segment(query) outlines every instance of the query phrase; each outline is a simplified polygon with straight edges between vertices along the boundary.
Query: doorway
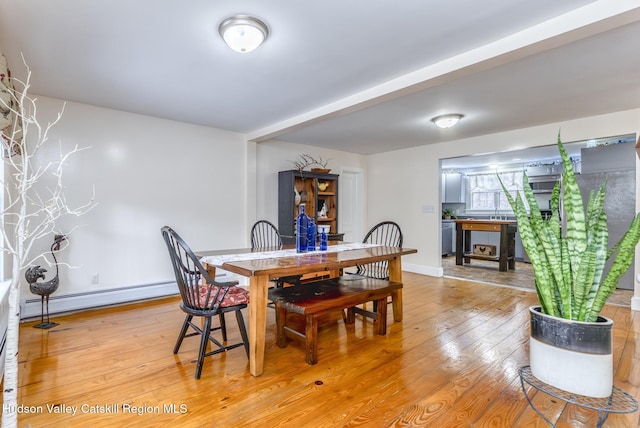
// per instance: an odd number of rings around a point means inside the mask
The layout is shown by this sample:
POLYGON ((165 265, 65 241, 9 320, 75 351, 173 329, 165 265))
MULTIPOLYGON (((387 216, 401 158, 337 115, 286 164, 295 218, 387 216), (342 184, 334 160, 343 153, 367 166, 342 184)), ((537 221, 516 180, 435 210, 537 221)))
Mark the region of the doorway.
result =
MULTIPOLYGON (((608 211, 616 214, 609 219, 610 239, 610 247, 620 238, 613 233, 620 225, 624 231, 635 214, 635 197, 636 193, 635 172, 635 134, 630 134, 586 141, 564 143, 564 147, 576 162, 574 169, 580 182, 588 181, 592 175, 596 177, 592 180, 599 185, 606 178, 608 183, 607 188, 607 198, 612 198, 608 211), (630 160, 630 171, 619 171, 623 162, 617 161, 606 161, 610 157, 598 152, 608 146, 624 151, 629 146, 629 153, 621 158, 630 160), (590 151, 597 153, 590 162, 585 162, 585 155, 588 159, 590 151), (622 211, 628 212, 629 218, 622 216, 622 211), (630 209, 619 208, 623 205, 629 204, 630 209)), ((522 171, 526 168, 556 164, 560 160, 556 145, 535 147, 524 150, 458 158, 442 159, 441 164, 442 171, 462 171, 473 174, 487 170, 491 164, 522 171)), ((445 276, 455 277, 463 279, 473 279, 491 283, 528 288, 535 287, 530 263, 520 263, 526 260, 526 253, 522 252, 515 272, 502 273, 497 271, 488 261, 485 266, 480 262, 474 262, 474 269, 457 266, 451 256, 443 258, 441 265, 445 276)), ((619 281, 618 288, 608 302, 625 306, 629 306, 634 287, 633 276, 633 268, 619 281)), ((490 217, 491 212, 462 211, 464 218, 477 218, 490 217)), ((582 183, 581 188, 587 189, 595 187, 582 183)), ((587 201, 588 193, 582 197, 587 201)), ((539 194, 545 192, 537 188, 539 194)), ((444 204, 444 194, 441 198, 444 204)))
POLYGON ((339 232, 344 233, 344 242, 361 242, 364 236, 364 211, 363 170, 356 168, 342 168, 340 172, 339 189, 339 232))

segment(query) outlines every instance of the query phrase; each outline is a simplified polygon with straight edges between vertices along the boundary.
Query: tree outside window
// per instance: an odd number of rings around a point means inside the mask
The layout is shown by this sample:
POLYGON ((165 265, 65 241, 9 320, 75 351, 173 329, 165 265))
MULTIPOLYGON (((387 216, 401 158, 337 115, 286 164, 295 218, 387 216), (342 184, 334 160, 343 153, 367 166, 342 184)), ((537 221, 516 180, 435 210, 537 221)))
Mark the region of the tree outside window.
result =
MULTIPOLYGON (((469 205, 467 209, 473 211, 506 211, 511 212, 511 208, 496 173, 488 173, 468 174, 469 196, 469 205)), ((523 176, 522 171, 514 171, 510 172, 502 172, 498 175, 510 193, 514 195, 518 192, 522 193, 523 185, 523 176)))

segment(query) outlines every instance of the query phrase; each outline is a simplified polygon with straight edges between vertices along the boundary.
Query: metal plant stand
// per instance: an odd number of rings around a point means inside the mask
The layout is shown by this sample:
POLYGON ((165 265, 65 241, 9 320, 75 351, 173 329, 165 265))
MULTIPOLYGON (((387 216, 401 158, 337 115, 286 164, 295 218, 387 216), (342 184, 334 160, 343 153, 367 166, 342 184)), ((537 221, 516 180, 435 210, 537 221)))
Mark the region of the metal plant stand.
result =
POLYGON ((586 408, 596 410, 598 414, 598 419, 597 428, 602 427, 607 418, 610 413, 631 413, 638 410, 638 402, 629 394, 614 386, 613 391, 611 396, 603 398, 597 398, 580 395, 572 393, 559 389, 539 380, 532 374, 530 366, 523 366, 519 370, 521 385, 524 394, 531 408, 543 418, 552 428, 556 426, 536 408, 532 402, 526 390, 525 383, 529 384, 534 388, 560 400, 586 408))

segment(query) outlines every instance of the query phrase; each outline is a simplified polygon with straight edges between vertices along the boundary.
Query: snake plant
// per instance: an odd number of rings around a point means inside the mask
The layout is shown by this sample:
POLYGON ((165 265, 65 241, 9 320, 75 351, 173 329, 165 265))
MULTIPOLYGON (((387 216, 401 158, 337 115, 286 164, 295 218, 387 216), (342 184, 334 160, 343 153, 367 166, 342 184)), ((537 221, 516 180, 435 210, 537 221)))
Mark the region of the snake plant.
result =
POLYGON ((597 191, 591 191, 585 213, 582 196, 576 179, 571 160, 558 135, 558 146, 563 164, 562 185, 558 182, 553 190, 551 199, 552 217, 543 219, 525 172, 523 182, 525 198, 529 206, 529 214, 519 191, 514 198, 500 181, 516 217, 523 245, 531 261, 535 279, 535 286, 543 312, 549 315, 579 321, 595 322, 605 302, 615 289, 619 279, 629 268, 633 260, 635 248, 640 238, 640 213, 635 217, 626 233, 612 248, 608 250, 608 237, 607 218, 604 207, 606 180, 597 191), (559 210, 561 196, 566 228, 562 231, 559 210), (605 274, 605 263, 611 257, 615 257, 609 271, 605 274))

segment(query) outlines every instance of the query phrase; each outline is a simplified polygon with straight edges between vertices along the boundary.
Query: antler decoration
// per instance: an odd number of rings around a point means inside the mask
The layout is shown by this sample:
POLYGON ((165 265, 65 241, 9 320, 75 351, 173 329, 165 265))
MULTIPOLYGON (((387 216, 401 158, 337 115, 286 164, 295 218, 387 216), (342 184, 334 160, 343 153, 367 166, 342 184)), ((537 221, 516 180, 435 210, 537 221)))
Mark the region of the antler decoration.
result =
POLYGON ((313 165, 317 165, 323 168, 326 168, 328 163, 329 159, 325 160, 321 157, 315 158, 308 154, 302 154, 294 161, 290 161, 294 166, 296 170, 303 171, 307 167, 313 165))

